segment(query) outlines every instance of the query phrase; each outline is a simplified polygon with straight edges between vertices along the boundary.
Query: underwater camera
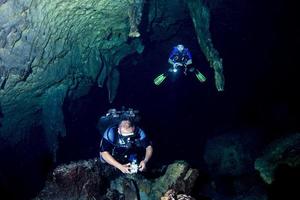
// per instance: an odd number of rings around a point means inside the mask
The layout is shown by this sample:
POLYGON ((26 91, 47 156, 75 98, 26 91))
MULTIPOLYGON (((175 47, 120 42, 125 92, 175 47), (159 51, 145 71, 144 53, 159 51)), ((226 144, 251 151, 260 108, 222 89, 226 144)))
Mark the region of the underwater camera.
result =
POLYGON ((129 160, 131 161, 130 166, 130 174, 134 174, 138 172, 139 167, 137 163, 137 159, 135 154, 131 155, 130 154, 129 160))
POLYGON ((132 162, 130 166, 130 173, 133 174, 137 173, 138 171, 138 166, 136 162, 132 162))

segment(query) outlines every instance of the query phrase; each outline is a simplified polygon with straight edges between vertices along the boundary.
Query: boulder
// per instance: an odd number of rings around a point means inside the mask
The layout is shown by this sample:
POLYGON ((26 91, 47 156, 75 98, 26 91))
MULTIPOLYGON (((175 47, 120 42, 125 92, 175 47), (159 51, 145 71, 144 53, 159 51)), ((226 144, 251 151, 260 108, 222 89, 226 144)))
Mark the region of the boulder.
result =
POLYGON ((34 200, 50 200, 54 199, 58 200, 69 199, 67 200, 78 199, 84 200, 93 199, 108 199, 115 200, 124 198, 134 200, 138 195, 141 199, 146 200, 158 199, 164 195, 167 191, 171 190, 175 192, 180 199, 190 199, 188 195, 192 189, 198 176, 198 170, 190 168, 186 162, 182 161, 176 161, 168 166, 165 172, 161 177, 151 180, 146 178, 140 174, 133 174, 125 175, 108 165, 101 163, 96 159, 90 159, 92 160, 74 162, 61 165, 55 168, 49 179, 46 183, 44 188, 34 200))
POLYGON ((300 133, 296 133, 281 138, 276 140, 267 146, 260 157, 257 158, 255 162, 255 169, 259 171, 261 177, 266 183, 271 184, 274 180, 274 175, 277 168, 281 165, 286 165, 293 168, 300 167, 300 133))

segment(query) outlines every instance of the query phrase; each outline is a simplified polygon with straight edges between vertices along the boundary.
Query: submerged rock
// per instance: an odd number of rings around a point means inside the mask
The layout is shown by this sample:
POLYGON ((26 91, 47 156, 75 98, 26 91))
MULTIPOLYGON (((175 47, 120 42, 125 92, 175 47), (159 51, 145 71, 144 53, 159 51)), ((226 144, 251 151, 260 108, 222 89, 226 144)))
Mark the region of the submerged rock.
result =
POLYGON ((255 169, 259 171, 260 175, 266 183, 271 184, 274 180, 274 174, 277 168, 281 165, 287 165, 290 167, 300 167, 300 133, 296 133, 296 134, 291 135, 277 140, 268 145, 265 150, 262 154, 262 156, 256 159, 255 164, 255 169))
POLYGON ((268 199, 262 182, 255 172, 254 166, 254 162, 261 148, 261 144, 258 142, 260 137, 252 131, 248 133, 244 131, 240 133, 229 133, 215 137, 207 141, 205 148, 204 159, 207 165, 211 179, 204 190, 201 193, 206 196, 209 196, 216 200, 235 199, 243 200, 244 199, 268 199))
POLYGON ((176 194, 176 192, 175 191, 171 189, 172 190, 169 190, 165 193, 163 197, 159 198, 162 200, 195 200, 194 198, 188 195, 182 194, 176 194))
POLYGON ((249 173, 254 172, 253 164, 260 148, 260 144, 257 142, 258 140, 257 136, 253 133, 234 133, 230 134, 225 134, 208 140, 205 147, 204 158, 205 161, 212 174, 216 175, 237 176, 249 173))
POLYGON ((34 200, 50 200, 54 199, 58 200, 69 199, 67 200, 78 199, 98 199, 101 195, 100 191, 102 187, 104 190, 104 181, 101 177, 101 169, 98 164, 97 160, 90 160, 86 161, 81 161, 67 165, 63 165, 59 166, 54 170, 50 179, 46 182, 46 186, 34 200))
POLYGON ((177 192, 182 193, 188 194, 190 193, 199 174, 198 170, 190 168, 188 164, 182 161, 178 161, 174 163, 169 165, 164 175, 156 179, 152 186, 151 190, 150 199, 157 199, 167 192, 170 188, 177 192))
POLYGON ((178 199, 193 199, 186 195, 190 193, 198 176, 198 170, 190 168, 186 162, 181 161, 177 161, 167 167, 166 172, 160 177, 153 180, 149 180, 145 178, 140 174, 128 175, 118 175, 118 171, 111 167, 103 164, 94 159, 95 160, 80 161, 65 165, 58 166, 53 172, 50 178, 46 183, 44 188, 34 200, 54 200, 52 199, 61 200, 66 199, 70 200, 74 199, 109 199, 113 200, 125 198, 126 199, 134 199, 138 196, 144 200, 158 199, 164 195, 170 189, 178 194, 178 199))

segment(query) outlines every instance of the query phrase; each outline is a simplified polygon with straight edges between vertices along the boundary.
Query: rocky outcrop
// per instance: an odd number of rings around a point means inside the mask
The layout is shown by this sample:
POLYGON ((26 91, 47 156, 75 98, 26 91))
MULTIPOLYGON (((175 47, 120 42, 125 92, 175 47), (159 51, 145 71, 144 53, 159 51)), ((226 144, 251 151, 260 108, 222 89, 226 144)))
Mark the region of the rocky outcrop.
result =
POLYGON ((46 187, 40 192, 39 196, 35 198, 35 200, 58 199, 56 200, 70 199, 68 200, 77 199, 90 199, 95 198, 99 199, 101 188, 105 189, 104 182, 101 176, 102 171, 97 162, 97 160, 89 160, 87 161, 81 161, 67 165, 62 165, 58 167, 54 170, 52 174, 51 179, 46 182, 46 187))
POLYGON ((231 199, 267 199, 267 196, 261 180, 255 173, 254 164, 255 159, 263 146, 257 141, 261 141, 260 137, 253 131, 244 131, 243 133, 237 132, 233 133, 229 133, 215 137, 207 141, 204 154, 204 159, 209 171, 210 180, 209 183, 201 193, 206 196, 209 196, 216 200, 231 199))
POLYGON ((160 198, 160 200, 195 200, 194 198, 188 195, 182 194, 176 194, 176 192, 175 191, 171 189, 172 190, 169 190, 165 193, 163 197, 160 198))
POLYGON ((167 170, 163 176, 155 180, 151 190, 150 199, 157 199, 167 192, 170 188, 177 192, 182 193, 188 194, 191 192, 197 177, 198 177, 199 173, 197 170, 190 168, 188 164, 187 163, 182 161, 178 161, 168 166, 167 170))
POLYGON ((241 134, 237 133, 229 133, 222 135, 218 136, 207 141, 204 154, 204 159, 208 167, 214 175, 224 175, 237 176, 249 173, 254 172, 254 166, 253 168, 254 161, 260 147, 259 143, 257 142, 258 138, 252 133, 245 133, 241 134))
MULTIPOLYGON (((86 161, 81 161, 67 165, 61 165, 54 170, 51 177, 47 182, 45 187, 35 199, 35 200, 60 199, 114 199, 114 200, 123 198, 130 195, 137 195, 135 194, 131 194, 133 189, 135 192, 135 184, 138 188, 137 191, 141 199, 145 200, 158 199, 168 191, 171 190, 177 193, 190 193, 198 176, 198 171, 189 167, 188 163, 181 161, 177 161, 167 167, 166 171, 163 176, 153 180, 149 180, 138 174, 135 175, 119 176, 117 172, 111 167, 102 164, 95 160, 90 160, 86 161), (134 185, 130 185, 131 181, 133 181, 134 185)), ((177 196, 188 200, 190 197, 186 195, 180 194, 177 196)))
POLYGON ((300 133, 294 134, 277 140, 268 145, 260 157, 256 159, 255 164, 255 169, 259 171, 260 175, 266 183, 271 184, 274 180, 274 175, 277 168, 281 165, 286 165, 293 168, 300 167, 300 133))

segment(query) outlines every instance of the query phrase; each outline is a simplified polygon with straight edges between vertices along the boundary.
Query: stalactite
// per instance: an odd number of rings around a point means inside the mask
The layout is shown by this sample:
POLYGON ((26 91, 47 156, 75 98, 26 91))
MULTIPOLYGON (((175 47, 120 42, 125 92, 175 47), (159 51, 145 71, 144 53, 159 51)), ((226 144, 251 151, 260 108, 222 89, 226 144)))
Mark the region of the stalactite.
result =
POLYGON ((211 66, 214 70, 215 85, 218 91, 223 91, 224 89, 225 79, 223 73, 223 64, 222 59, 219 54, 217 50, 214 48, 212 40, 210 30, 209 32, 210 22, 210 12, 209 8, 203 0, 187 0, 186 2, 190 11, 190 14, 192 18, 197 36, 198 42, 203 52, 211 66))

